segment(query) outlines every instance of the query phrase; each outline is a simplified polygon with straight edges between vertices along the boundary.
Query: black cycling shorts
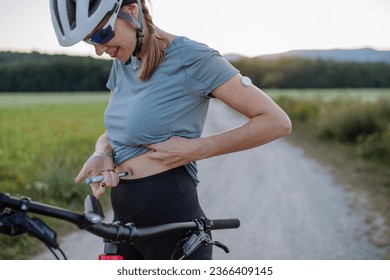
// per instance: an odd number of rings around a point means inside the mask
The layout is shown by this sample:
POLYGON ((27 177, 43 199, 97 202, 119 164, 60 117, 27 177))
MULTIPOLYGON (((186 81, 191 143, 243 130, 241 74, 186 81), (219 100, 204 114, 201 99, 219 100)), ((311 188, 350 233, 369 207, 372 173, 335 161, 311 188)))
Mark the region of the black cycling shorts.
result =
MULTIPOLYGON (((125 180, 121 179, 119 183, 116 187, 111 188, 111 200, 114 212, 114 220, 119 221, 123 224, 130 222, 134 223, 138 227, 152 226, 166 223, 190 221, 196 218, 206 217, 199 203, 196 184, 190 176, 184 167, 180 167, 150 176, 142 178, 130 180, 125 180)), ((131 244, 121 243, 118 249, 118 254, 123 256, 126 259, 142 259, 155 260, 170 259, 176 248, 177 243, 185 237, 187 231, 178 231, 176 232, 167 234, 146 240, 136 241, 131 244)), ((202 246, 191 255, 188 259, 212 259, 212 246, 202 246)))

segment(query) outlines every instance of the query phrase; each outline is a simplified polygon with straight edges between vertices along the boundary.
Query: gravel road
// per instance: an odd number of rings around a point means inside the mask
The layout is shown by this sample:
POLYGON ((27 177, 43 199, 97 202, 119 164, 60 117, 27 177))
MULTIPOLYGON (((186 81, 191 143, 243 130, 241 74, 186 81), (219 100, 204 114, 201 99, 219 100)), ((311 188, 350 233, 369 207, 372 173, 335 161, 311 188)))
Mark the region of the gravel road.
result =
MULTIPOLYGON (((221 250, 215 248, 214 259, 282 259, 286 260, 313 259, 350 259, 381 259, 390 252, 388 247, 376 247, 372 241, 373 218, 380 225, 381 217, 369 212, 363 206, 366 202, 366 198, 334 182, 329 171, 311 158, 306 157, 302 150, 281 139, 252 150, 217 157, 199 162, 200 179, 199 192, 201 203, 207 215, 211 218, 239 218, 242 226, 238 229, 214 232, 214 239, 228 245, 231 251, 228 255, 221 250), (367 223, 367 217, 371 217, 371 222, 367 223)), ((60 239, 61 248, 66 252, 69 259, 96 259, 98 254, 102 252, 102 243, 100 239, 82 231, 77 231, 60 239)), ((204 135, 215 133, 238 125, 245 120, 229 110, 216 99, 211 105, 204 135)), ((54 259, 50 253, 46 252, 33 259, 54 259)))

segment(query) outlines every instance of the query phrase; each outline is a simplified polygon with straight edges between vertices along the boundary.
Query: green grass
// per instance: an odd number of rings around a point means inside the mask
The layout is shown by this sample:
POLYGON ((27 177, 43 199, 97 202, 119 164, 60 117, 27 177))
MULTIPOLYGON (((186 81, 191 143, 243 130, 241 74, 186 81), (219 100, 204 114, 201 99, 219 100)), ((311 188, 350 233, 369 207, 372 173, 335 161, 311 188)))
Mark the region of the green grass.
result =
POLYGON ((384 88, 382 89, 286 89, 282 90, 278 89, 266 89, 265 92, 273 98, 276 99, 282 96, 302 100, 308 100, 319 99, 327 102, 331 101, 338 100, 348 101, 352 99, 355 100, 360 100, 366 102, 374 102, 382 98, 390 98, 390 88, 384 88))
POLYGON ((95 92, 83 92, 61 93, 53 93, 47 92, 49 93, 0 93, 0 109, 5 108, 25 107, 38 106, 48 104, 58 104, 62 105, 81 104, 88 106, 88 104, 99 104, 107 102, 108 94, 107 92, 103 92, 99 93, 95 92))
MULTIPOLYGON (((93 94, 64 94, 58 95, 54 94, 22 95, 0 95, 0 188, 0 192, 7 192, 14 196, 28 196, 34 200, 54 205, 76 211, 81 211, 83 206, 83 200, 90 192, 90 188, 85 185, 75 184, 73 180, 84 162, 94 150, 94 146, 97 138, 104 130, 103 121, 103 114, 109 95, 93 94)), ((37 241, 26 234, 16 238, 4 236, 0 236, 0 259, 22 259, 32 251, 36 249, 37 241)), ((53 219, 45 219, 53 226, 62 228, 61 224, 53 219)))

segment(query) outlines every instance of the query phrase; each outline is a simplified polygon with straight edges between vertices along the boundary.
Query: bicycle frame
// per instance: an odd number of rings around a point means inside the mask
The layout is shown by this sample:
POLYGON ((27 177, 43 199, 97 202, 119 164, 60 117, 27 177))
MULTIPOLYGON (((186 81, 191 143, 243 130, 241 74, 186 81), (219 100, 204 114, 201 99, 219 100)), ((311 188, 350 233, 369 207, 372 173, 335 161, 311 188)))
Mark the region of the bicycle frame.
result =
POLYGON ((85 210, 83 214, 78 213, 54 206, 33 201, 27 197, 16 198, 4 193, 0 193, 0 234, 15 235, 23 234, 27 232, 37 238, 42 242, 50 249, 57 259, 59 259, 52 249, 58 249, 66 260, 64 252, 60 249, 56 239, 58 234, 54 231, 41 220, 35 217, 31 218, 26 213, 34 213, 66 221, 75 225, 80 229, 85 230, 104 239, 105 245, 104 253, 99 256, 100 260, 113 259, 124 259, 116 254, 116 247, 119 242, 129 242, 151 238, 179 230, 188 230, 194 233, 182 244, 183 254, 182 258, 188 257, 194 251, 203 244, 208 245, 214 245, 221 248, 228 253, 229 251, 227 247, 218 241, 213 241, 207 232, 213 230, 222 229, 237 228, 241 225, 239 219, 217 219, 211 220, 203 217, 187 222, 171 223, 148 227, 138 228, 132 223, 124 225, 117 223, 107 224, 102 222, 104 218, 104 214, 99 201, 93 196, 88 195, 84 201, 84 206, 85 210))

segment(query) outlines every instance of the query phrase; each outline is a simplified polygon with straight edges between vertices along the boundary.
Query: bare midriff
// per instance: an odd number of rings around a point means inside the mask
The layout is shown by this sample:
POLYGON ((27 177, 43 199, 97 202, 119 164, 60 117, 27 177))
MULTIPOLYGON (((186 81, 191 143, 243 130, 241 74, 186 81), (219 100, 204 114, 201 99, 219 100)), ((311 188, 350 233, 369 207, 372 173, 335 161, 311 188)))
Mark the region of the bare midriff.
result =
POLYGON ((119 173, 122 172, 129 172, 129 175, 121 178, 128 180, 141 178, 149 176, 163 172, 172 169, 172 167, 165 164, 162 161, 154 159, 150 159, 147 153, 141 155, 126 161, 115 167, 115 171, 119 173))

